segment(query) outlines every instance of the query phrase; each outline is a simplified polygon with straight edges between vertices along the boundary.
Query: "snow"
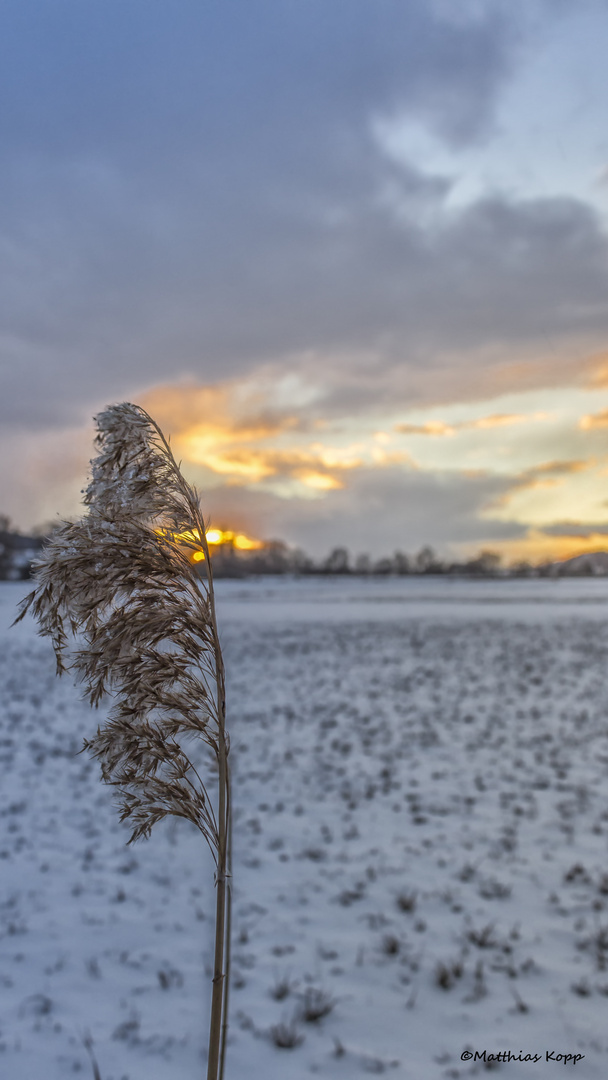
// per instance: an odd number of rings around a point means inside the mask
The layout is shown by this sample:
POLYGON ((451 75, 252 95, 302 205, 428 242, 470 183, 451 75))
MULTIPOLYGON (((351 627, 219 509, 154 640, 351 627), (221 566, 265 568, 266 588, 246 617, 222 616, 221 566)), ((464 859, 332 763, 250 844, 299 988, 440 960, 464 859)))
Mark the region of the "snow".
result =
MULTIPOLYGON (((233 982, 226 1080, 300 1080, 311 1075, 336 1080, 371 1074, 431 1080, 482 1074, 484 1062, 460 1061, 464 1051, 540 1055, 540 1060, 499 1065, 520 1077, 561 1075, 564 1063, 545 1059, 545 1053, 585 1055, 570 1067, 582 1078, 604 1077, 608 1067, 608 858, 608 674, 606 669, 608 580, 506 581, 343 579, 219 581, 218 611, 227 668, 235 811, 233 982)), ((96 766, 77 750, 101 718, 83 705, 68 678, 56 679, 52 652, 30 621, 8 629, 26 585, 3 582, 0 594, 0 1075, 7 1080, 56 1080, 94 1074, 84 1042, 89 1032, 103 1080, 164 1080, 204 1076, 213 938, 213 873, 203 839, 186 822, 161 823, 148 841, 129 847, 96 766)))

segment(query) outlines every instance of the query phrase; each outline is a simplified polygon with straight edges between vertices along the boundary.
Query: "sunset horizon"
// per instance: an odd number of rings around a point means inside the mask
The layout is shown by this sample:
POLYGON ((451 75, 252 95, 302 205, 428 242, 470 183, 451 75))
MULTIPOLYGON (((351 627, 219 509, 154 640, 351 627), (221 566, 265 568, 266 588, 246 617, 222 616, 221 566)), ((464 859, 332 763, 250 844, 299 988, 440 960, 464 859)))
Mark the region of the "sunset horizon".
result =
POLYGON ((464 559, 488 548, 508 562, 560 559, 608 547, 608 142, 604 133, 608 103, 603 52, 608 13, 591 0, 571 9, 548 0, 533 0, 525 12, 492 0, 452 8, 439 0, 418 0, 410 5, 355 0, 347 22, 334 5, 284 6, 277 0, 202 9, 188 0, 171 16, 160 6, 68 3, 54 9, 32 0, 7 4, 2 76, 9 108, 4 123, 2 338, 0 511, 23 529, 82 513, 81 496, 93 452, 94 416, 111 403, 130 400, 147 408, 167 434, 212 526, 258 540, 279 539, 319 558, 338 545, 374 558, 431 544, 445 559, 464 559))

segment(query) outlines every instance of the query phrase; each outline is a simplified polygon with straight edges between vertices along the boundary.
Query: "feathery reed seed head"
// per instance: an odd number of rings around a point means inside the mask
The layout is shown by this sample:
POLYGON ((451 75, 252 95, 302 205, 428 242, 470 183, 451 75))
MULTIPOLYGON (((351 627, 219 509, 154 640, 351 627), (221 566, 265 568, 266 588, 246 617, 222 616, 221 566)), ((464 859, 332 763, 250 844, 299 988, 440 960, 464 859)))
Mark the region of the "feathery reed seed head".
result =
POLYGON ((186 483, 159 428, 142 408, 125 402, 105 409, 97 418, 97 453, 83 500, 89 511, 78 523, 65 522, 45 546, 34 570, 36 587, 23 602, 17 621, 31 609, 42 634, 52 638, 59 673, 73 669, 91 705, 111 699, 108 720, 84 746, 101 765, 102 779, 117 788, 121 820, 129 819, 133 827, 130 841, 149 834, 154 824, 169 814, 188 819, 201 830, 217 861, 220 843, 218 824, 206 787, 183 745, 189 737, 198 736, 216 756, 228 750, 223 727, 223 668, 212 610, 211 572, 204 525, 195 490, 186 483), (206 579, 191 565, 191 549, 202 551, 206 579))

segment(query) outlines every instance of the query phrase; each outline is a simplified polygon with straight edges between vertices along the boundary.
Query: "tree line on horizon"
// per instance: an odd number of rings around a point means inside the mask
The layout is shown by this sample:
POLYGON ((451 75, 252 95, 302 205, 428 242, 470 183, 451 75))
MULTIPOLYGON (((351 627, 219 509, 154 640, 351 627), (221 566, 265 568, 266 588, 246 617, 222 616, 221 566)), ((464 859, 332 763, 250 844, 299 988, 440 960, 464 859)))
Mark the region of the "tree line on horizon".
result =
POLYGON ((501 558, 496 552, 484 551, 474 558, 459 564, 443 560, 430 545, 423 546, 417 554, 410 555, 398 550, 392 555, 375 559, 365 553, 353 556, 346 546, 335 546, 327 556, 314 559, 301 549, 291 547, 282 541, 270 541, 257 550, 241 552, 226 544, 212 553, 215 574, 221 576, 239 576, 243 574, 272 574, 293 573, 301 575, 364 576, 401 576, 427 574, 441 574, 458 571, 493 576, 501 572, 501 558))
POLYGON ((469 559, 459 561, 442 558, 431 545, 425 545, 413 555, 397 550, 391 555, 374 559, 367 552, 353 556, 346 546, 335 546, 327 556, 315 560, 298 548, 292 548, 281 541, 270 541, 257 551, 241 552, 227 545, 213 552, 214 573, 218 576, 238 576, 288 573, 306 576, 347 576, 370 577, 437 575, 461 575, 487 578, 513 576, 537 576, 550 573, 552 564, 540 568, 524 561, 505 567, 499 553, 485 549, 469 559))
MULTIPOLYGON (((391 555, 375 559, 366 553, 352 555, 346 546, 335 546, 326 557, 314 559, 301 549, 274 539, 253 550, 239 550, 230 541, 216 546, 211 550, 214 573, 216 577, 235 577, 288 574, 326 576, 370 576, 461 575, 482 578, 548 576, 555 575, 557 564, 552 561, 538 566, 522 560, 505 567, 499 553, 485 549, 467 560, 452 560, 441 557, 431 545, 425 545, 414 555, 397 550, 391 555)), ((32 530, 30 535, 24 535, 5 515, 0 515, 0 580, 24 580, 30 577, 32 566, 44 543, 58 525, 47 525, 32 530)), ((581 556, 568 572, 592 575, 608 572, 581 556)))

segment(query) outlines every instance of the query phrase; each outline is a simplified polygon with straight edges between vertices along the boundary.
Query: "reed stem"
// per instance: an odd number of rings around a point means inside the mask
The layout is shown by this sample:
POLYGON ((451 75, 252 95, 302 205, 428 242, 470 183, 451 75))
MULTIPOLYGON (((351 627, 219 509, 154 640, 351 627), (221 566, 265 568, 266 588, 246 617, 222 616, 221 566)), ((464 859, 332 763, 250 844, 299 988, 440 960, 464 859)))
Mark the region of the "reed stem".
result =
POLYGON ((204 527, 201 532, 201 541, 204 552, 208 586, 209 603, 216 667, 219 784, 218 803, 218 860, 216 876, 216 914, 214 968, 209 1039, 207 1080, 220 1080, 223 1070, 227 1024, 227 1013, 229 970, 229 943, 225 940, 230 931, 230 916, 226 914, 230 904, 230 889, 227 882, 230 808, 228 749, 225 727, 225 679, 216 616, 211 561, 204 527))

